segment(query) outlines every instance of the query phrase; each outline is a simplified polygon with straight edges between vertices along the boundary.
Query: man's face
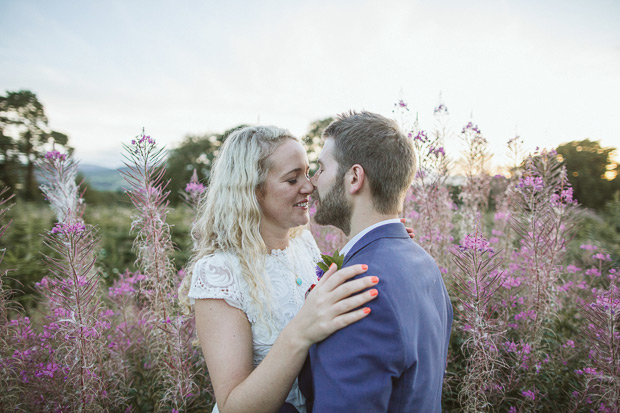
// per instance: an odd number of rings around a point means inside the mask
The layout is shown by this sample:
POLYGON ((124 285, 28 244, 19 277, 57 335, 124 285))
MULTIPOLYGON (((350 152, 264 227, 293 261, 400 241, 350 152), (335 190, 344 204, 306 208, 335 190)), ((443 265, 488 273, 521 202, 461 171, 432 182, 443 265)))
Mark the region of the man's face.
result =
POLYGON ((332 225, 340 229, 348 235, 350 232, 352 209, 352 203, 347 198, 345 194, 344 181, 344 175, 338 176, 339 169, 339 165, 333 156, 334 142, 333 138, 327 138, 318 160, 319 168, 312 178, 311 181, 315 188, 311 196, 316 202, 316 213, 314 217, 315 221, 321 225, 332 225))

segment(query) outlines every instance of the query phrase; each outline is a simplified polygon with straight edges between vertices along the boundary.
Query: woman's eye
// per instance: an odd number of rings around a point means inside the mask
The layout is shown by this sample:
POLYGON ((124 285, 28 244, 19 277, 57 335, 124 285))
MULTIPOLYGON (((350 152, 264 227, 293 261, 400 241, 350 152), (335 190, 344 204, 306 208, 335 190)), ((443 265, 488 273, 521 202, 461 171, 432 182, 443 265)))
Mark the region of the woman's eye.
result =
POLYGON ((296 184, 297 183, 297 179, 291 179, 293 180, 288 180, 287 182, 292 185, 296 184))

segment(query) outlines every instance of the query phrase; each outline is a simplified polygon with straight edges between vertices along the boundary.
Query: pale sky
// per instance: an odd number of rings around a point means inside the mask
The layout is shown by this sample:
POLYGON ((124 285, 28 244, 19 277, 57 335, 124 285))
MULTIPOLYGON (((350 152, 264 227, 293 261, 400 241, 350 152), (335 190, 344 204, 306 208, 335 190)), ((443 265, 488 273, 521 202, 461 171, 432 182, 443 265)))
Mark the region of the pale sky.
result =
MULTIPOLYGON (((524 139, 526 148, 554 147, 563 142, 588 138, 601 141, 604 146, 620 146, 620 0, 508 1, 336 1, 195 1, 124 1, 0 0, 0 92, 30 89, 44 105, 52 129, 68 134, 77 158, 84 163, 113 167, 121 166, 121 142, 127 143, 145 127, 148 134, 171 149, 188 133, 219 132, 242 123, 275 124, 302 136, 312 121, 351 109, 368 110, 391 116, 394 103, 403 97, 424 128, 433 127, 433 111, 441 91, 454 130, 458 130, 473 117, 487 139, 498 163, 504 159, 505 142, 517 133, 524 139)), ((447 153, 456 154, 457 140, 447 142, 447 153)))

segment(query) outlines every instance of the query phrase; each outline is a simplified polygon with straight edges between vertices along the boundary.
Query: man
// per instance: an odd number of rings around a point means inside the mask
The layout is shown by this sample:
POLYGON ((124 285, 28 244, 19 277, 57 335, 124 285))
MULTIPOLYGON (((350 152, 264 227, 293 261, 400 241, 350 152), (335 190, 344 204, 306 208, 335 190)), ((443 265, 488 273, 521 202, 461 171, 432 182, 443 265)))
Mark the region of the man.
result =
POLYGON ((339 331, 311 348, 309 358, 300 377, 300 386, 307 398, 308 411, 321 412, 440 412, 442 385, 453 313, 451 303, 438 267, 432 258, 411 239, 398 219, 406 191, 414 177, 416 165, 412 141, 401 133, 395 122, 379 115, 367 112, 340 115, 323 133, 325 144, 318 161, 320 168, 311 180, 316 189, 311 197, 317 201, 316 222, 323 225, 333 225, 343 230, 350 240, 341 252, 345 255, 344 266, 367 264, 369 268, 365 275, 379 276, 378 297, 370 303, 371 315, 339 331))

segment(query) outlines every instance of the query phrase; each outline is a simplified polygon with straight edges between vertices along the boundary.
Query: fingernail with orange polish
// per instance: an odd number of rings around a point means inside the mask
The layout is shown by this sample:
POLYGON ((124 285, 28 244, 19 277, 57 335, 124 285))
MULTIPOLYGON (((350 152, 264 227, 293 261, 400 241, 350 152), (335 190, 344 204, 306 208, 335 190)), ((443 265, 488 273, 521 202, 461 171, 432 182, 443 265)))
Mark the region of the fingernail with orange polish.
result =
POLYGON ((377 276, 373 276, 372 278, 371 276, 371 282, 375 284, 379 282, 379 278, 377 276))
POLYGON ((364 271, 366 271, 368 268, 369 267, 365 264, 362 264, 361 266, 364 271))
POLYGON ((368 307, 365 307, 363 310, 365 314, 369 314, 371 311, 372 310, 368 307))
POLYGON ((376 296, 378 295, 378 291, 377 289, 373 289, 369 291, 371 296, 375 297, 376 296))

